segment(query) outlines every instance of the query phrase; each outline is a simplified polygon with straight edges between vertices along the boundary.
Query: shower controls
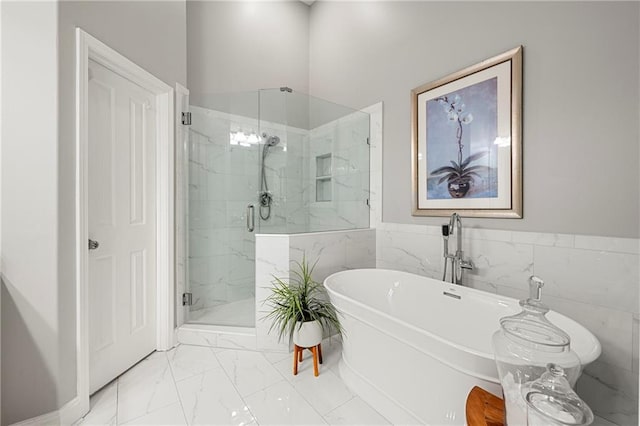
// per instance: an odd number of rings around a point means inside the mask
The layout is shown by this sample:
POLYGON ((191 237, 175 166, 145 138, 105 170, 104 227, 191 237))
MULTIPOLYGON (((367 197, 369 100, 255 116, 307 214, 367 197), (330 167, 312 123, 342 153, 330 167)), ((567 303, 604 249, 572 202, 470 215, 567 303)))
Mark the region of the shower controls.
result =
POLYGON ((272 200, 272 195, 268 192, 264 191, 259 194, 259 198, 260 206, 263 207, 270 207, 273 199, 272 200))

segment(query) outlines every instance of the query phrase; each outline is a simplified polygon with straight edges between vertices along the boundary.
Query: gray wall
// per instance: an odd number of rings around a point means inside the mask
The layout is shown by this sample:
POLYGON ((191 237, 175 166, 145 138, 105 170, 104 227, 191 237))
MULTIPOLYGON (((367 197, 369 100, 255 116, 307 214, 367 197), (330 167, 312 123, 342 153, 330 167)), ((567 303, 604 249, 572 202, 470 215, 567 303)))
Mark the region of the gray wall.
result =
POLYGON ((313 5, 310 20, 310 94, 360 109, 379 101, 384 101, 383 218, 385 222, 439 224, 443 219, 411 217, 410 126, 410 89, 520 45, 524 46, 523 150, 524 154, 524 220, 465 219, 465 224, 481 228, 630 237, 639 237, 639 131, 638 127, 639 51, 639 4, 635 2, 468 2, 318 2, 313 5))
POLYGON ((2 424, 8 424, 58 408, 63 375, 59 368, 62 325, 59 316, 57 282, 57 183, 57 72, 56 37, 57 27, 55 3, 22 3, 2 2, 2 47, 2 134, 2 186, 0 191, 2 211, 2 318, 2 424))
POLYGON ((2 425, 47 413, 62 406, 76 395, 75 323, 75 106, 75 26, 80 27, 172 86, 177 82, 186 85, 186 7, 184 1, 132 2, 58 2, 2 2, 2 144, 2 257, 3 265, 2 314, 2 425))
POLYGON ((201 103, 202 94, 249 91, 287 86, 303 93, 309 92, 309 6, 297 1, 263 2, 187 1, 188 83, 192 102, 201 103))

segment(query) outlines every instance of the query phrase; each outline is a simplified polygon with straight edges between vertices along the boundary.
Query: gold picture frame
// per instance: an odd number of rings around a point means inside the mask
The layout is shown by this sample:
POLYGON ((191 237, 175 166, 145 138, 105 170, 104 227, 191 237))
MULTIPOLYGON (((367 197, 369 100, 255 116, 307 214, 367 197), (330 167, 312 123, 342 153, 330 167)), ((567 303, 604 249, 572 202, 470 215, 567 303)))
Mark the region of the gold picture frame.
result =
POLYGON ((523 203, 522 186, 522 45, 506 52, 439 79, 420 86, 411 91, 412 115, 412 181, 413 190, 412 215, 417 216, 448 216, 455 212, 467 217, 504 218, 522 218, 523 203))

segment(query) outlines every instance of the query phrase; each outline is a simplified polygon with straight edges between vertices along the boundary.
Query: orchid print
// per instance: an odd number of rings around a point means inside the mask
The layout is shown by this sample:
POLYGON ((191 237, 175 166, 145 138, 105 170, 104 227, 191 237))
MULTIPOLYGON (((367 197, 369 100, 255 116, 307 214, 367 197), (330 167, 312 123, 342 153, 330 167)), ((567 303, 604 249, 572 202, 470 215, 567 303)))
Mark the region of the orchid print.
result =
POLYGON ((440 184, 446 181, 450 195, 454 198, 462 198, 466 195, 474 181, 474 176, 480 178, 479 171, 488 169, 488 166, 476 165, 472 165, 473 162, 488 154, 486 151, 478 152, 463 159, 463 150, 464 146, 462 142, 463 137, 464 127, 473 121, 473 115, 469 112, 465 111, 465 105, 461 97, 457 94, 452 97, 448 96, 441 96, 435 100, 442 106, 448 119, 456 128, 456 140, 458 148, 458 152, 457 161, 450 160, 451 165, 440 167, 430 173, 433 176, 441 176, 438 182, 440 184))

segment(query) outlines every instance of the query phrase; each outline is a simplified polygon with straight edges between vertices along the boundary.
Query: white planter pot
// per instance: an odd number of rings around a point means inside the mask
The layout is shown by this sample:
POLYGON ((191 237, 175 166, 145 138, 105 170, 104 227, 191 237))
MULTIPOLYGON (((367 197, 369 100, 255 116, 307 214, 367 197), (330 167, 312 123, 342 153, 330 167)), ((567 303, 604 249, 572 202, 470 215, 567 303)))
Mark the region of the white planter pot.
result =
POLYGON ((316 320, 317 321, 310 321, 299 323, 301 322, 296 323, 293 334, 293 340, 294 344, 300 347, 305 348, 313 347, 321 343, 323 335, 323 331, 320 322, 316 320))

